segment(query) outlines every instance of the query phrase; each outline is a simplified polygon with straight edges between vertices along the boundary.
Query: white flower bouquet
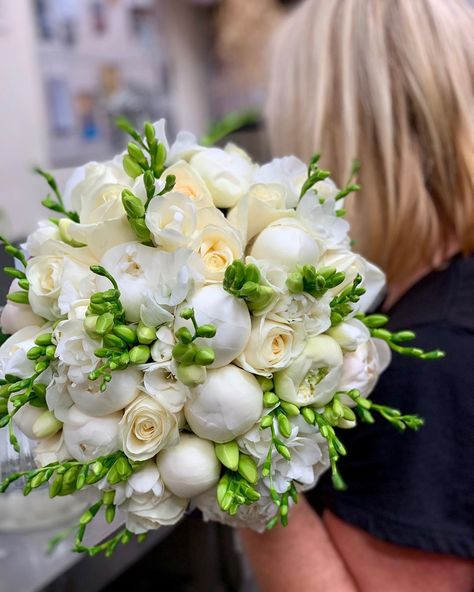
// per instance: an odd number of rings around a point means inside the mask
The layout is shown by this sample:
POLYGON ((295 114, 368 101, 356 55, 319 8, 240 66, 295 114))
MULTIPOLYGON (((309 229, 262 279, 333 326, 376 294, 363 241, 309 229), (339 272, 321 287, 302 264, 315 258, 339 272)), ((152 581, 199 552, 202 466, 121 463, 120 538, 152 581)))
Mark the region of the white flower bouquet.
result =
POLYGON ((53 177, 40 169, 52 192, 42 203, 61 216, 42 221, 20 249, 1 239, 18 265, 4 269, 14 279, 1 319, 4 342, 0 349, 0 426, 9 429, 11 445, 18 448, 14 426, 37 443, 34 470, 11 474, 0 486, 3 492, 16 480, 24 479, 24 494, 48 483, 51 497, 71 494, 86 487, 96 487, 98 501, 85 512, 77 526, 75 551, 112 553, 116 546, 162 525, 176 524, 189 507, 200 507, 205 518, 258 529, 287 523, 289 507, 330 467, 335 488, 345 488, 336 461, 347 453, 337 435, 338 429, 353 428, 358 420, 372 422, 377 413, 400 429, 420 427, 421 419, 375 403, 367 398, 390 359, 390 351, 436 360, 443 352, 426 352, 403 344, 415 336, 409 331, 393 333, 384 328, 386 316, 366 313, 384 290, 384 273, 352 250, 341 202, 358 187, 351 181, 340 191, 314 158, 308 167, 291 155, 259 166, 234 144, 221 148, 200 146, 190 133, 181 133, 170 147, 161 122, 145 125, 143 138, 124 121, 121 126, 132 136, 127 152, 106 163, 90 163, 76 170, 61 193, 53 177), (125 526, 107 542, 91 548, 83 543, 86 527, 102 509, 110 522, 118 508, 125 517, 125 526))

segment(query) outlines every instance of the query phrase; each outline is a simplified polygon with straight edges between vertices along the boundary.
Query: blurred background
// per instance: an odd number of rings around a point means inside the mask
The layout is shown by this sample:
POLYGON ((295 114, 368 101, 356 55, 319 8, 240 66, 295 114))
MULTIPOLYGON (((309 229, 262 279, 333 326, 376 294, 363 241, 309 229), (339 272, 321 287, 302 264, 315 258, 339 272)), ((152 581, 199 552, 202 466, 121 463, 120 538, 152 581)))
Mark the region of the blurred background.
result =
MULTIPOLYGON (((265 98, 266 62, 271 36, 285 12, 298 2, 285 0, 0 0, 0 128, 2 135, 0 166, 0 233, 19 243, 46 214, 39 202, 46 194, 45 182, 31 172, 34 165, 57 172, 91 161, 107 159, 123 149, 127 140, 116 128, 115 119, 122 114, 135 124, 166 117, 169 138, 183 128, 201 137, 211 131, 214 123, 230 113, 244 113, 245 126, 231 137, 261 161, 268 156, 260 112, 265 98)), ((0 592, 110 591, 119 583, 136 587, 155 585, 174 591, 255 591, 252 577, 237 548, 232 533, 222 526, 205 524, 193 513, 179 526, 154 533, 140 546, 133 544, 119 550, 113 558, 81 558, 69 552, 70 542, 65 540, 52 555, 45 555, 48 540, 82 511, 84 502, 78 499, 77 506, 53 508, 43 490, 23 501, 21 491, 14 491, 0 498, 0 592), (25 526, 25 515, 32 519, 25 526)), ((92 534, 94 545, 118 526, 117 522, 112 527, 102 524, 92 534)), ((8 453, 0 442, 0 474, 10 472, 8 453)), ((0 286, 2 300, 10 282, 5 279, 0 286)), ((31 462, 26 442, 23 462, 31 462)))

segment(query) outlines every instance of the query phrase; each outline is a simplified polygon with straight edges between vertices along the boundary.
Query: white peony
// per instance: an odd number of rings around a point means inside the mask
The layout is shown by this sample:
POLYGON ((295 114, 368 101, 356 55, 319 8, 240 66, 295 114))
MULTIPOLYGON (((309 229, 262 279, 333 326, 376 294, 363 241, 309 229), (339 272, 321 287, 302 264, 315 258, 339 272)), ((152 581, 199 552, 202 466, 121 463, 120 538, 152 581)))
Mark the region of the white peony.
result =
POLYGON ((79 461, 83 462, 87 462, 99 457, 113 453, 120 449, 119 427, 119 423, 122 417, 122 413, 116 413, 103 417, 92 417, 81 412, 75 405, 69 409, 69 411, 63 425, 63 431, 64 443, 70 456, 79 461))
MULTIPOLYGON (((358 389, 363 396, 368 396, 374 388, 381 373, 386 369, 390 362, 391 358, 391 352, 389 347, 385 341, 372 338, 360 344, 355 351, 345 354, 342 369, 342 373, 339 384, 339 390, 345 390, 358 389)), ((344 396, 344 401, 347 405, 352 403, 351 399, 344 396)))
POLYGON ((338 387, 342 372, 343 356, 341 349, 337 342, 326 334, 309 339, 301 355, 287 368, 274 374, 273 379, 276 394, 283 400, 299 405, 310 405, 323 406, 331 400, 338 387))
MULTIPOLYGON (((199 338, 194 342, 199 346, 211 346, 215 353, 215 362, 208 368, 217 368, 227 365, 239 356, 244 349, 250 336, 251 326, 250 314, 245 302, 227 293, 220 284, 212 284, 201 288, 187 301, 186 305, 194 309, 196 320, 199 325, 212 324, 216 326, 216 335, 209 339, 199 338)), ((186 325, 192 331, 192 323, 183 319, 177 314, 174 330, 186 325)))
POLYGON ((158 497, 152 492, 147 495, 139 495, 133 496, 122 505, 120 509, 125 511, 126 515, 126 528, 135 534, 141 534, 160 527, 170 525, 176 524, 183 516, 189 503, 189 500, 178 497, 167 492, 161 497, 158 497))
POLYGON ((126 409, 119 425, 120 435, 123 450, 128 457, 133 460, 146 460, 153 457, 161 449, 174 445, 179 439, 178 417, 159 402, 150 396, 142 394, 138 396, 126 409))
POLYGON ((177 413, 182 410, 185 402, 191 393, 188 388, 176 378, 174 362, 165 362, 158 364, 149 364, 144 373, 143 390, 172 413, 177 413))
POLYGON ((274 372, 289 366, 292 362, 302 351, 305 337, 303 326, 296 323, 291 325, 271 320, 267 317, 262 316, 252 318, 252 327, 250 337, 246 347, 242 353, 237 359, 236 363, 246 370, 253 373, 270 376, 274 372))
POLYGON ((157 458, 157 466, 166 487, 173 493, 182 498, 190 498, 196 496, 217 484, 220 474, 220 464, 214 452, 214 445, 210 442, 193 435, 184 433, 177 445, 162 451, 157 458))
POLYGON ((234 206, 246 193, 251 184, 253 168, 252 162, 246 153, 229 143, 224 149, 216 148, 204 149, 194 155, 189 163, 204 181, 212 196, 215 206, 219 208, 226 208, 234 206))
POLYGON ((185 417, 192 430, 200 437, 220 443, 227 442, 246 432, 257 422, 261 415, 263 400, 262 391, 255 377, 251 374, 233 365, 229 365, 222 368, 208 371, 206 379, 204 383, 192 389, 192 395, 185 405, 185 417))
POLYGON ((108 383, 105 392, 100 391, 101 380, 92 381, 88 381, 81 383, 67 383, 67 390, 72 400, 78 409, 87 414, 96 417, 106 416, 123 409, 133 401, 139 393, 139 385, 142 380, 142 373, 135 368, 130 367, 125 370, 112 372, 112 380, 108 383))
MULTIPOLYGON (((28 304, 19 304, 9 301, 8 301, 1 312, 0 321, 0 325, 3 333, 7 335, 11 335, 26 327, 34 325, 40 325, 45 321, 38 315, 36 315, 28 304)), ((8 290, 12 292, 12 287, 8 290)))
POLYGON ((281 265, 292 271, 298 265, 310 264, 317 265, 321 254, 321 249, 319 245, 302 226, 301 224, 290 218, 283 218, 271 224, 258 235, 250 251, 250 255, 256 259, 270 262, 276 265, 281 265))

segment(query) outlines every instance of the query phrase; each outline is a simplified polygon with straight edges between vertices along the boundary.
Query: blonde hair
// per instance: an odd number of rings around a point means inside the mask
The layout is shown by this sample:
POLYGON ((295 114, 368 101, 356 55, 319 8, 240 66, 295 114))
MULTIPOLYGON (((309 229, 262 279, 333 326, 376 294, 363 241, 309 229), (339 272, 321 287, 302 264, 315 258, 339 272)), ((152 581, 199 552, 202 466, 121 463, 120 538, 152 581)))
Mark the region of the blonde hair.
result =
POLYGON ((356 248, 384 268, 390 281, 397 281, 424 265, 433 266, 437 254, 446 254, 454 238, 466 255, 474 249, 474 26, 473 11, 464 0, 306 0, 287 20, 277 38, 273 55, 267 112, 271 145, 275 155, 294 153, 307 161, 316 150, 322 152, 322 166, 331 170, 337 183, 342 184, 348 176, 354 157, 363 164, 359 176, 362 191, 347 200, 356 248))

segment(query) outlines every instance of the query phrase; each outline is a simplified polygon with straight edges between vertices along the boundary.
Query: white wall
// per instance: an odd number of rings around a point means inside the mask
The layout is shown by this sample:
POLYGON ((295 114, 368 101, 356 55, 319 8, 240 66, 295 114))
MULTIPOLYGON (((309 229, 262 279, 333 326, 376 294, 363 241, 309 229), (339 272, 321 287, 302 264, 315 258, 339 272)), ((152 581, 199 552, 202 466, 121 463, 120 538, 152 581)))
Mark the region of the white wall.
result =
POLYGON ((2 214, 0 225, 1 231, 10 238, 15 239, 23 236, 34 227, 36 220, 45 213, 39 202, 46 192, 44 183, 31 172, 33 164, 48 167, 47 125, 38 66, 36 59, 35 42, 30 0, 8 0, 0 3, 0 82, 0 207, 2 214))

